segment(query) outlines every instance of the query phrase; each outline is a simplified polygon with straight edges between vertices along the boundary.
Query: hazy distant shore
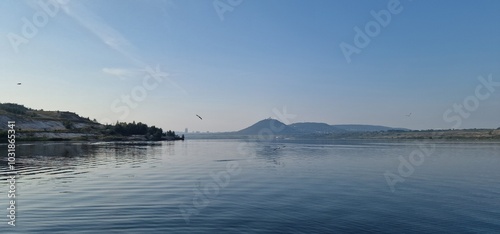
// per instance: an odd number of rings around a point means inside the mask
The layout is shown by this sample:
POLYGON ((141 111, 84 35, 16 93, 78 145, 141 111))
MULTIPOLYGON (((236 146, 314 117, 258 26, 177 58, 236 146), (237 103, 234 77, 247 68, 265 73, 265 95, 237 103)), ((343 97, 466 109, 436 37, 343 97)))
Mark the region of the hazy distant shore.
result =
MULTIPOLYGON (((466 129, 464 130, 426 130, 404 131, 389 131, 367 132, 334 133, 298 134, 289 134, 285 135, 277 133, 271 137, 274 139, 279 140, 304 139, 316 139, 320 140, 337 139, 369 139, 392 140, 417 140, 421 139, 430 140, 500 140, 500 129, 466 129)), ((260 140, 264 139, 269 140, 269 135, 242 135, 234 133, 200 133, 196 134, 192 134, 186 134, 186 139, 251 139, 260 140)))
MULTIPOLYGON (((275 119, 264 119, 244 129, 232 132, 216 133, 187 133, 181 136, 170 130, 165 132, 160 128, 153 126, 149 126, 140 122, 126 123, 118 122, 113 125, 107 124, 101 124, 94 120, 82 117, 75 113, 64 111, 53 111, 35 110, 22 105, 9 103, 5 104, 0 104, 0 123, 15 122, 16 140, 27 141, 168 141, 190 139, 254 139, 259 140, 316 139, 322 140, 335 139, 394 139, 399 140, 410 139, 422 139, 431 140, 435 139, 454 140, 500 140, 500 129, 476 129, 454 130, 413 130, 401 128, 395 128, 384 126, 356 124, 344 125, 330 125, 325 123, 305 122, 301 123, 285 124, 275 119)), ((3 123, 0 127, 0 139, 7 139, 7 131, 10 127, 3 123)))

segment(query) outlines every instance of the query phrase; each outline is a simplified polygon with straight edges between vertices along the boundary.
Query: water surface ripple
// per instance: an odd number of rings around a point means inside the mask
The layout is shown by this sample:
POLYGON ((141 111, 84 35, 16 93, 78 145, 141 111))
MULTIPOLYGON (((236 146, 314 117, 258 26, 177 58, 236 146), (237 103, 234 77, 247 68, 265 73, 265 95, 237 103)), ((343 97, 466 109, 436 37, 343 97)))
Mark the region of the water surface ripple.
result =
MULTIPOLYGON (((498 232, 500 228, 500 151, 498 142, 437 142, 433 153, 408 177, 391 192, 383 175, 387 170, 397 173, 401 155, 407 158, 422 143, 416 142, 347 141, 337 142, 291 141, 271 142, 247 142, 236 140, 188 140, 184 142, 165 142, 153 144, 114 143, 20 143, 17 147, 17 221, 14 229, 7 225, 6 215, 1 233, 332 233, 355 232, 409 233, 432 232, 498 232)), ((7 181, 5 157, 1 161, 0 179, 7 181)), ((8 196, 1 196, 0 204, 7 208, 8 196)), ((8 183, 2 183, 4 193, 8 188, 8 183)), ((0 145, 0 150, 6 153, 6 145, 0 145)))

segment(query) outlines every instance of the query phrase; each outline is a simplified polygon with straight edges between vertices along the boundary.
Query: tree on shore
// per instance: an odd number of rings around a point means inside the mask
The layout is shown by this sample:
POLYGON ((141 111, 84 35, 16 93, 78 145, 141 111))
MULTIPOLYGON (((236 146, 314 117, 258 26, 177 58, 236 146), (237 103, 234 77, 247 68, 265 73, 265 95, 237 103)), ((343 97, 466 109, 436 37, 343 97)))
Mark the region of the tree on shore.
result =
POLYGON ((162 128, 157 128, 159 127, 153 126, 149 127, 149 126, 140 122, 136 123, 135 121, 131 123, 120 122, 116 122, 115 125, 106 125, 105 129, 107 134, 116 135, 128 136, 137 135, 145 135, 146 139, 155 141, 162 140, 164 136, 167 139, 181 139, 179 136, 175 135, 175 132, 169 130, 164 133, 162 128))

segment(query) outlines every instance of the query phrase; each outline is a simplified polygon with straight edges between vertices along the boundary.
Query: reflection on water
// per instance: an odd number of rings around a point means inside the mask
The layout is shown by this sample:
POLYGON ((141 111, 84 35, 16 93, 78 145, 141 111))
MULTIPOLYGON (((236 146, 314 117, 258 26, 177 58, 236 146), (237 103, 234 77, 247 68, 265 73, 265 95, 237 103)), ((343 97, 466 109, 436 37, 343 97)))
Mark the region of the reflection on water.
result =
MULTIPOLYGON (((158 160, 159 155, 154 152, 154 147, 161 148, 161 144, 149 144, 145 145, 137 143, 50 143, 35 143, 25 144, 21 143, 17 145, 16 156, 16 170, 23 176, 47 175, 80 174, 87 173, 90 169, 95 168, 105 164, 114 163, 116 168, 122 165, 137 165, 148 160, 158 160), (158 157, 153 156, 158 155, 158 157)), ((4 144, 0 148, 4 152, 7 150, 4 144)), ((3 176, 5 171, 1 171, 3 176)))
MULTIPOLYGON (((419 146, 416 142, 382 142, 350 141, 320 142, 316 141, 246 142, 235 140, 193 140, 182 142, 138 143, 18 143, 16 165, 20 175, 17 181, 18 213, 16 232, 58 233, 79 232, 100 233, 104 232, 161 233, 312 233, 357 232, 494 232, 500 229, 500 183, 500 157, 499 144, 494 142, 480 142, 460 143, 438 142, 434 153, 403 183, 399 184, 395 193, 391 192, 383 175, 385 171, 397 169, 400 156, 406 156, 419 146)), ((7 196, 0 196, 0 204, 7 206, 7 196)), ((6 180, 5 169, 2 165, 1 179, 6 180)), ((6 152, 6 145, 0 145, 0 152, 6 152)), ((7 165, 3 157, 1 164, 7 165)))

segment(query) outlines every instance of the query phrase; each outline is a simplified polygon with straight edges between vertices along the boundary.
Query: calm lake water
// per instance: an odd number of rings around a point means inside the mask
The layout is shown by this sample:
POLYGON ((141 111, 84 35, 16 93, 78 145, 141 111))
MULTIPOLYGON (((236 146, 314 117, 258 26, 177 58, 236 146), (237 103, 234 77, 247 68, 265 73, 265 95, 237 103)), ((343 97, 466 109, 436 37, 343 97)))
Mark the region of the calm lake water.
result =
MULTIPOLYGON (((422 143, 410 141, 402 142, 367 141, 309 141, 249 142, 242 140, 188 140, 184 142, 164 142, 146 145, 115 143, 18 143, 18 165, 20 175, 17 179, 17 200, 16 227, 7 226, 8 182, 1 183, 0 203, 4 211, 0 232, 5 233, 333 233, 356 232, 410 233, 425 232, 465 232, 500 233, 500 144, 493 142, 440 142, 422 143), (384 174, 392 176, 389 181, 396 181, 392 191, 384 174)), ((2 181, 6 181, 6 157, 2 156, 2 181)), ((1 144, 0 149, 6 156, 6 146, 1 144)))

